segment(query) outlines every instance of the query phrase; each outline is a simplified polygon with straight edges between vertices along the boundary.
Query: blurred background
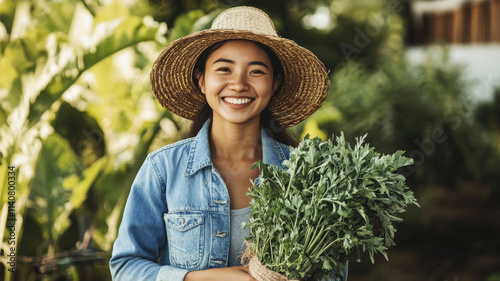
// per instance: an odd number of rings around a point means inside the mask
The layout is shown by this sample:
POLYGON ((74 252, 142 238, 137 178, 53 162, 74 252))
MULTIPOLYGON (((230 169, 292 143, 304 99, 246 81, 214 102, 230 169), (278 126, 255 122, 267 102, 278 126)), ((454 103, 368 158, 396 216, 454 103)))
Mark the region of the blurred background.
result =
POLYGON ((421 205, 407 211, 396 235, 397 246, 388 252, 389 262, 380 255, 373 265, 367 255, 350 263, 349 281, 372 280, 500 280, 500 95, 500 0, 310 0, 298 1, 188 0, 0 0, 0 234, 3 238, 0 255, 0 280, 111 280, 107 264, 131 183, 148 152, 185 137, 190 123, 163 110, 155 100, 148 82, 152 63, 164 46, 175 39, 209 27, 213 19, 222 10, 237 5, 251 5, 265 10, 274 21, 279 34, 313 51, 325 64, 331 76, 331 92, 321 109, 291 131, 297 138, 309 133, 326 139, 343 131, 349 139, 368 133, 367 140, 381 152, 390 153, 404 149, 416 164, 401 170, 421 205), (11 165, 15 173, 15 206, 9 204, 7 180, 11 165), (16 274, 9 273, 9 237, 15 236, 16 274), (15 230, 4 226, 16 217, 15 230))

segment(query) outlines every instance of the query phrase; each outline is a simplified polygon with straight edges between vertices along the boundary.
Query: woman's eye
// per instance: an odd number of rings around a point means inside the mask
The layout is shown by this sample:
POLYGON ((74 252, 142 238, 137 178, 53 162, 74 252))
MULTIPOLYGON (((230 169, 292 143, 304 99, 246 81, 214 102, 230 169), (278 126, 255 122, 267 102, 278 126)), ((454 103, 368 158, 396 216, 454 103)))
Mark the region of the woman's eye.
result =
POLYGON ((218 68, 217 71, 227 72, 231 70, 230 69, 226 67, 220 67, 222 68, 218 68))
POLYGON ((265 72, 261 70, 252 70, 251 73, 256 74, 265 74, 265 72))

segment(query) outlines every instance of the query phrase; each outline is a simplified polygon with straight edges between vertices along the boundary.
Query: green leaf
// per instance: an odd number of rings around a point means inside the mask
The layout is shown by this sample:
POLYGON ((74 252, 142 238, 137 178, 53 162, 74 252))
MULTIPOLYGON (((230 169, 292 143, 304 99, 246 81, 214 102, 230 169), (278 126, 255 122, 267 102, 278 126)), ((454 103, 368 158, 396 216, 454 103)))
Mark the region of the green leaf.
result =
POLYGON ((80 207, 87 197, 87 193, 90 188, 95 182, 103 170, 107 161, 107 157, 102 157, 91 165, 91 166, 83 171, 83 174, 81 180, 77 175, 73 175, 67 178, 63 182, 63 187, 68 190, 71 190, 71 195, 69 201, 74 209, 78 209, 80 207))
POLYGON ((204 18, 205 14, 203 10, 193 10, 188 12, 177 17, 174 23, 173 27, 170 31, 168 37, 168 41, 170 42, 182 37, 186 36, 196 31, 199 31, 208 27, 202 22, 208 22, 211 17, 204 18))
POLYGON ((48 138, 44 140, 38 159, 36 166, 36 174, 31 184, 31 192, 29 196, 29 205, 31 210, 37 214, 35 217, 38 221, 43 231, 44 240, 47 241, 49 249, 54 249, 55 243, 60 235, 66 230, 69 225, 69 216, 73 210, 73 206, 67 202, 71 195, 71 190, 65 189, 63 186, 64 179, 74 174, 78 174, 82 169, 80 162, 67 142, 56 134, 51 134, 48 138))
POLYGON ((31 126, 37 122, 42 114, 48 110, 56 100, 58 100, 67 89, 75 83, 81 74, 99 62, 112 55, 126 48, 142 42, 155 40, 159 27, 146 25, 141 17, 130 16, 120 20, 116 26, 116 21, 108 23, 110 29, 107 35, 94 46, 89 49, 84 51, 78 50, 74 50, 75 55, 74 59, 69 61, 63 68, 47 85, 40 93, 35 102, 31 104, 28 120, 31 126))

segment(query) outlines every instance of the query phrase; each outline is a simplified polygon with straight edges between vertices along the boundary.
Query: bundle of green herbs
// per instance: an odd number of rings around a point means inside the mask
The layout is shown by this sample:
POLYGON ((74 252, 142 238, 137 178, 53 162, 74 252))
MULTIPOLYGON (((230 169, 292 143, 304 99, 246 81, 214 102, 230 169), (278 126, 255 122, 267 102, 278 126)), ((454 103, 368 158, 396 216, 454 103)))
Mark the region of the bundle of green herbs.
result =
POLYGON ((292 279, 306 279, 319 280, 328 279, 334 269, 339 273, 346 263, 353 258, 358 260, 361 252, 367 251, 373 263, 375 253, 380 253, 387 259, 386 249, 395 244, 393 240, 396 229, 394 223, 402 221, 398 214, 403 213, 408 205, 418 205, 414 196, 405 183, 405 177, 397 172, 400 167, 411 165, 413 160, 403 156, 403 150, 390 155, 382 155, 364 142, 366 136, 356 139, 356 144, 353 149, 342 134, 336 137, 336 144, 331 140, 323 142, 318 138, 311 139, 307 136, 300 143, 298 147, 291 150, 290 159, 283 162, 285 169, 259 162, 255 163, 252 168, 260 168, 260 177, 248 194, 251 198, 251 217, 247 224, 250 234, 248 238, 254 255, 266 268, 292 279))

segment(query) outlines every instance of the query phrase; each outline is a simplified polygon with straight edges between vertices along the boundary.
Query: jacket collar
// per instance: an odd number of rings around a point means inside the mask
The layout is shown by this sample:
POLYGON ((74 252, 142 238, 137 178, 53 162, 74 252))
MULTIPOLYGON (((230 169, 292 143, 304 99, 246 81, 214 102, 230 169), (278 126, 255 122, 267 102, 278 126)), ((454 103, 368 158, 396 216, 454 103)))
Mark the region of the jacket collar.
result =
MULTIPOLYGON (((189 153, 187 166, 185 170, 185 176, 191 176, 199 170, 208 166, 213 166, 211 159, 209 144, 209 139, 210 119, 203 126, 191 143, 191 147, 189 153)), ((287 159, 288 151, 287 146, 276 141, 269 136, 264 128, 261 128, 261 137, 263 152, 263 162, 267 164, 277 166, 281 169, 283 169, 282 162, 287 159)))

